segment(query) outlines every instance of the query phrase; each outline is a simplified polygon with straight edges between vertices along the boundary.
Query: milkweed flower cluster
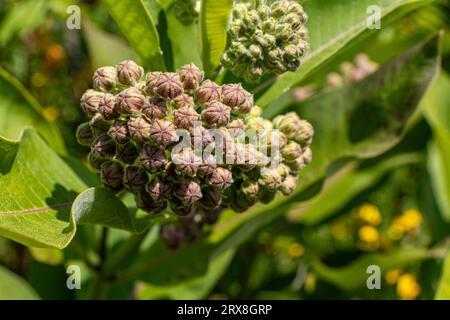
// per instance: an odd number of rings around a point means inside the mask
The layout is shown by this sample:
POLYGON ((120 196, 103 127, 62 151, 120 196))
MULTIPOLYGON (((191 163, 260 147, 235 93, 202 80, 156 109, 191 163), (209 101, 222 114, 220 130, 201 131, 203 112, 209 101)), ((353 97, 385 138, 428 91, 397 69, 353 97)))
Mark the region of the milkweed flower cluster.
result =
POLYGON ((289 71, 295 71, 300 65, 300 59, 306 52, 308 48, 308 32, 305 26, 308 17, 300 4, 294 0, 288 0, 270 1, 271 5, 266 0, 241 0, 235 4, 232 11, 232 17, 227 29, 231 40, 229 46, 222 56, 221 62, 224 67, 230 70, 236 75, 242 77, 248 82, 257 82, 266 73, 280 74, 289 71))
POLYGON ((144 75, 144 70, 133 61, 124 61, 114 67, 104 67, 97 70, 93 77, 94 89, 86 90, 81 99, 81 108, 90 117, 89 121, 80 125, 76 133, 79 143, 91 148, 88 158, 92 166, 99 170, 103 186, 116 192, 126 190, 135 194, 137 206, 148 213, 157 214, 169 208, 179 216, 189 216, 200 211, 204 213, 202 221, 211 221, 218 208, 229 207, 238 212, 244 211, 259 201, 266 203, 272 200, 278 191, 286 195, 292 193, 297 185, 298 172, 310 162, 312 155, 310 147, 313 134, 313 126, 293 113, 280 116, 271 121, 261 118, 261 108, 254 105, 253 96, 239 84, 229 84, 219 85, 213 81, 204 79, 203 72, 193 64, 186 65, 173 72, 151 72, 144 75))

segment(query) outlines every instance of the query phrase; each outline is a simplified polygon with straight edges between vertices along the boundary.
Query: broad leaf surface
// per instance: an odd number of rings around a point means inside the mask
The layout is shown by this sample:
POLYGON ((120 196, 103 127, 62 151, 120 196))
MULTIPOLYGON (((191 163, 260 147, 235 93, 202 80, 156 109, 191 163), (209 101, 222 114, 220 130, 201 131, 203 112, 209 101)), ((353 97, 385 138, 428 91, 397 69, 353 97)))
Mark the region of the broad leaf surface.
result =
POLYGON ((10 271, 2 266, 0 266, 0 300, 35 300, 39 299, 39 297, 33 288, 23 279, 14 273, 10 271))

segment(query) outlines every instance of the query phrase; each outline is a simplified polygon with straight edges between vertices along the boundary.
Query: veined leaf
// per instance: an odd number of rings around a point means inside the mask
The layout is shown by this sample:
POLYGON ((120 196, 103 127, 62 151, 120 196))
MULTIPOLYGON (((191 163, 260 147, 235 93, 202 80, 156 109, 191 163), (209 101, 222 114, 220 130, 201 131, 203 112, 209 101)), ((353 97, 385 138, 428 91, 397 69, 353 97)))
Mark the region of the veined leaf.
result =
POLYGON ((154 219, 162 217, 152 217, 139 210, 130 210, 112 193, 104 189, 89 189, 85 182, 76 174, 66 162, 49 147, 36 131, 28 129, 23 132, 20 142, 14 142, 0 138, 0 196, 2 200, 0 204, 0 235, 30 246, 62 249, 70 243, 76 231, 76 224, 96 224, 138 233, 144 231, 154 219))
POLYGON ((361 288, 366 287, 367 279, 371 275, 367 273, 367 268, 372 265, 379 266, 382 272, 385 272, 392 269, 399 269, 411 264, 431 258, 431 254, 424 249, 416 248, 410 248, 406 250, 402 248, 385 253, 380 253, 366 254, 345 266, 337 268, 328 267, 319 260, 314 260, 310 263, 312 268, 318 277, 346 291, 354 291, 361 288))
POLYGON ((124 35, 129 41, 131 45, 141 57, 145 65, 149 67, 153 70, 165 71, 164 61, 162 56, 162 52, 160 48, 159 36, 152 17, 146 5, 140 0, 103 0, 107 6, 111 15, 119 26, 124 35))
POLYGON ((39 132, 48 142, 54 149, 63 154, 66 152, 65 146, 60 132, 55 123, 51 123, 43 116, 41 106, 19 82, 2 68, 0 68, 0 135, 8 139, 15 140, 19 139, 21 131, 26 127, 35 127, 39 132))
POLYGON ((40 298, 35 291, 25 280, 21 278, 17 275, 5 268, 0 265, 0 300, 36 300, 40 298))
POLYGON ((342 49, 350 42, 357 37, 365 32, 369 31, 367 24, 370 16, 367 11, 370 6, 377 5, 381 10, 381 18, 385 17, 390 14, 399 9, 412 8, 431 2, 430 0, 380 0, 376 1, 368 0, 344 0, 340 1, 314 0, 314 1, 304 1, 304 7, 309 17, 309 21, 307 26, 310 33, 310 49, 307 55, 302 61, 302 64, 296 72, 289 72, 279 76, 271 87, 258 99, 257 104, 261 106, 276 109, 276 99, 285 92, 300 82, 314 70, 337 52, 342 49))
POLYGON ((211 75, 220 62, 220 58, 226 46, 227 36, 227 26, 234 0, 202 0, 202 4, 200 18, 202 31, 203 53, 203 57, 204 69, 207 75, 211 75))

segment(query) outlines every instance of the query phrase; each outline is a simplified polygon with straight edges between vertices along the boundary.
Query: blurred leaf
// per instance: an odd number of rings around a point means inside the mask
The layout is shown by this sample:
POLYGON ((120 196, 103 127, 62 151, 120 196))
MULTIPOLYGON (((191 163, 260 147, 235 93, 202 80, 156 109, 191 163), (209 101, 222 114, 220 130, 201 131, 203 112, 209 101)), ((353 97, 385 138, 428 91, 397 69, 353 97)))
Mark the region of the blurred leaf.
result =
POLYGON ((29 247, 29 249, 30 253, 35 260, 41 263, 49 265, 56 266, 62 264, 64 261, 64 254, 62 250, 47 248, 43 248, 29 247))
POLYGON ((32 287, 23 279, 18 276, 12 272, 5 268, 0 265, 0 300, 35 300, 39 299, 39 297, 32 287))
POLYGON ((64 162, 44 141, 37 132, 31 129, 26 129, 23 133, 20 143, 12 143, 0 138, 0 188, 1 192, 0 213, 0 235, 4 236, 26 245, 40 247, 64 248, 71 240, 75 232, 75 226, 70 214, 71 203, 78 193, 85 189, 85 185, 64 162))
POLYGON ((388 172, 404 165, 413 163, 420 160, 421 156, 417 154, 402 154, 376 163, 373 165, 366 166, 356 163, 351 164, 334 175, 328 180, 320 194, 307 202, 301 203, 298 207, 294 207, 289 214, 291 219, 309 225, 314 225, 328 218, 348 203, 353 198, 375 184, 388 172))
POLYGON ((159 36, 152 17, 147 7, 142 0, 103 0, 105 4, 106 4, 111 15, 119 26, 124 35, 136 51, 141 57, 145 65, 149 67, 153 70, 164 71, 165 69, 162 53, 160 47, 159 36))
POLYGON ((220 64, 220 58, 226 46, 227 36, 227 26, 234 0, 202 0, 202 4, 200 18, 202 32, 203 54, 203 59, 204 69, 207 76, 214 72, 215 68, 220 64))
POLYGON ((392 269, 401 269, 411 264, 431 258, 431 256, 425 249, 417 248, 399 248, 386 253, 382 253, 364 254, 359 258, 345 266, 336 268, 328 267, 319 260, 313 260, 310 265, 319 278, 332 284, 346 291, 353 291, 366 287, 366 282, 370 274, 367 273, 367 268, 372 265, 376 265, 380 268, 382 273, 392 269))
POLYGON ((381 9, 381 16, 385 17, 397 10, 402 9, 412 9, 432 1, 428 0, 380 0, 375 3, 371 0, 346 0, 338 1, 316 0, 314 1, 306 1, 303 6, 309 17, 308 25, 310 44, 310 49, 306 57, 302 60, 302 64, 297 72, 289 72, 282 75, 278 76, 276 82, 263 95, 257 102, 258 105, 270 108, 272 115, 277 113, 277 106, 276 99, 285 92, 300 82, 318 67, 356 38, 362 34, 370 31, 367 27, 367 21, 370 15, 367 12, 367 8, 375 4, 381 9))
POLYGON ((122 39, 112 34, 107 33, 99 29, 87 20, 84 20, 82 29, 84 37, 86 40, 93 67, 94 69, 104 66, 114 66, 124 60, 133 60, 139 63, 139 58, 133 49, 122 39))
POLYGON ((49 9, 48 1, 42 0, 26 0, 14 3, 7 12, 5 17, 2 17, 2 21, 0 25, 0 46, 5 46, 10 40, 15 38, 18 36, 22 37, 28 32, 39 26, 46 18, 47 13, 49 9))
POLYGON ((50 122, 43 116, 41 106, 20 83, 3 69, 0 67, 0 135, 8 139, 17 140, 20 138, 20 134, 25 127, 35 127, 39 132, 55 150, 63 154, 66 152, 63 139, 59 130, 55 124, 50 122))
POLYGON ((429 151, 428 168, 432 178, 432 186, 435 193, 437 203, 441 212, 446 220, 450 222, 450 110, 449 106, 450 96, 450 77, 443 71, 440 76, 431 88, 426 96, 422 105, 422 109, 427 120, 430 124, 433 130, 434 139, 434 143, 430 145, 429 151))
POLYGON ((174 67, 178 68, 186 64, 193 63, 202 69, 203 65, 201 58, 201 54, 200 29, 197 22, 187 25, 182 24, 175 15, 173 7, 172 6, 165 10, 168 25, 167 32, 171 42, 174 59, 174 67))
POLYGON ((438 290, 437 288, 435 299, 438 300, 450 300, 450 254, 448 254, 446 258, 443 266, 442 275, 440 280, 438 290))

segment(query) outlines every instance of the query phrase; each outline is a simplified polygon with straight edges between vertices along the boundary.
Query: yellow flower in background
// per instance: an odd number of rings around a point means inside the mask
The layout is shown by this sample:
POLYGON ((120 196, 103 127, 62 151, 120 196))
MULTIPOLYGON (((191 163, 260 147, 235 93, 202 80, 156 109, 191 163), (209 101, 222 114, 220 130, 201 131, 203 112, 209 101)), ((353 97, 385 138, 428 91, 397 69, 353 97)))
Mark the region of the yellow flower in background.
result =
POLYGON ((52 122, 56 121, 59 118, 60 114, 57 108, 53 106, 50 106, 43 108, 43 114, 45 118, 52 122))
POLYGON ((407 231, 411 230, 420 225, 422 221, 422 215, 419 211, 414 209, 411 209, 406 211, 402 214, 401 219, 404 229, 407 231))
POLYGON ((410 300, 416 299, 420 294, 421 292, 421 288, 419 284, 418 284, 414 275, 406 273, 406 274, 401 275, 398 279, 397 286, 397 293, 398 295, 401 299, 410 300))
POLYGON ((371 243, 373 243, 378 242, 379 238, 379 233, 377 229, 375 227, 366 225, 366 226, 361 227, 358 232, 359 239, 364 242, 371 243))
POLYGON ((401 272, 399 269, 395 269, 388 271, 385 276, 386 282, 391 285, 395 284, 398 280, 400 276, 401 272))
POLYGON ((370 225, 375 226, 376 226, 380 224, 382 220, 382 216, 379 210, 376 206, 369 204, 363 204, 358 210, 358 217, 364 222, 370 225))
POLYGON ((301 257, 304 253, 304 246, 299 243, 292 243, 288 248, 288 252, 291 257, 296 257, 294 258, 301 257))

